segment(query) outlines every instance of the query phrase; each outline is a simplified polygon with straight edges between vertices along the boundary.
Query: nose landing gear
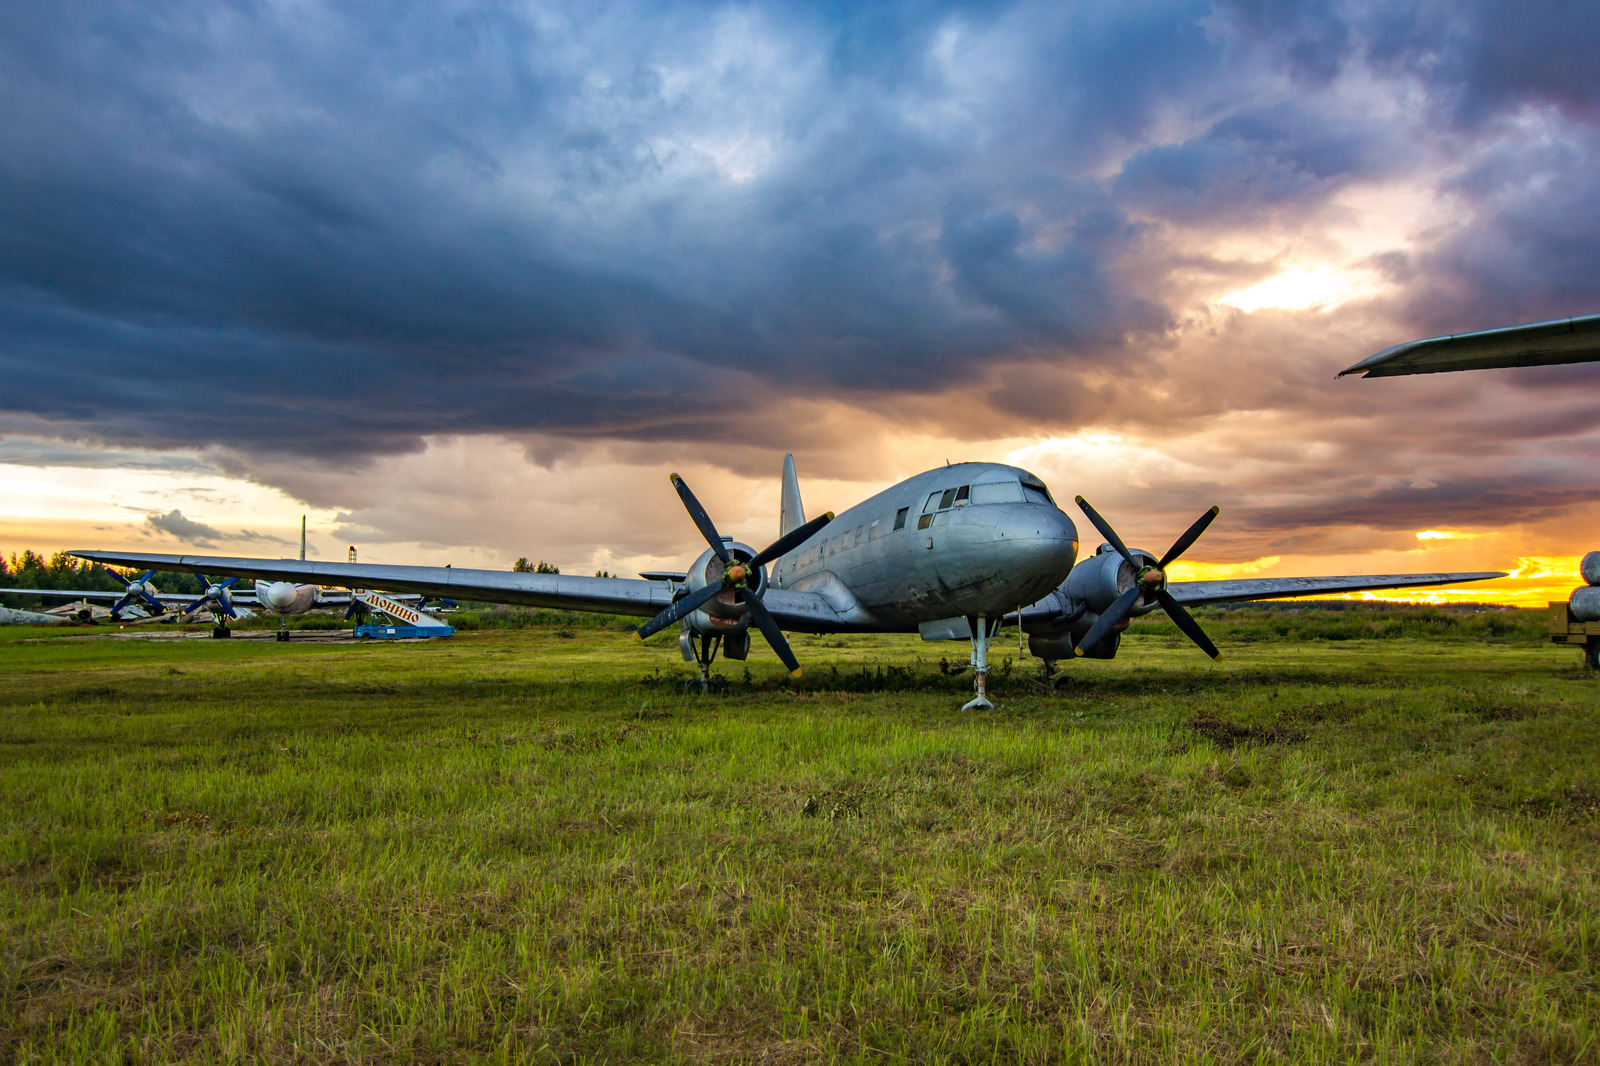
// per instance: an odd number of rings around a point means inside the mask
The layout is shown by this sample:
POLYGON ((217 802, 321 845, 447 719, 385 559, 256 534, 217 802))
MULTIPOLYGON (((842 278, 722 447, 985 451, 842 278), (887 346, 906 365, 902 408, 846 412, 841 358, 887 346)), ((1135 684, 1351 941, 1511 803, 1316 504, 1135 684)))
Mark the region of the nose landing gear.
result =
POLYGON ((990 645, 999 632, 1003 618, 994 619, 992 627, 987 616, 979 615, 967 618, 971 634, 972 652, 971 665, 975 673, 975 698, 962 707, 962 711, 987 710, 993 709, 993 703, 986 697, 986 679, 989 668, 988 653, 990 645))

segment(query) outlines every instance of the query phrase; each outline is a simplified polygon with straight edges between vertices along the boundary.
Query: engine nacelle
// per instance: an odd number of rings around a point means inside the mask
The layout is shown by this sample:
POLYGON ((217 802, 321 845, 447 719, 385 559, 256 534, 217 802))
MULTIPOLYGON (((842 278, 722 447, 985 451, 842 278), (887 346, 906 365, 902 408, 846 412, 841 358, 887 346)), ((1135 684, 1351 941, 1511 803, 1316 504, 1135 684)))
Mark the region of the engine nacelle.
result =
MULTIPOLYGON (((1106 610, 1122 595, 1135 585, 1137 573, 1110 545, 1104 545, 1096 555, 1077 564, 1070 572, 1064 587, 1070 611, 1081 607, 1087 608, 1075 630, 1086 633, 1097 616, 1106 610)), ((1148 613, 1159 605, 1154 597, 1147 594, 1136 601, 1131 614, 1137 616, 1148 613)), ((1138 549, 1129 549, 1134 558, 1153 566, 1160 560, 1148 552, 1138 549)))
MULTIPOLYGON (((689 615, 681 623, 685 630, 701 635, 728 637, 735 634, 743 634, 749 623, 748 606, 739 600, 739 589, 727 588, 689 615)), ((721 583, 725 570, 722 562, 709 548, 697 558, 686 574, 686 584, 690 591, 721 583)), ((768 588, 765 567, 751 568, 751 574, 742 592, 744 596, 763 595, 768 588)), ((724 548, 735 561, 747 565, 758 553, 749 546, 724 538, 724 548)), ((748 647, 748 638, 723 642, 726 648, 748 647)))

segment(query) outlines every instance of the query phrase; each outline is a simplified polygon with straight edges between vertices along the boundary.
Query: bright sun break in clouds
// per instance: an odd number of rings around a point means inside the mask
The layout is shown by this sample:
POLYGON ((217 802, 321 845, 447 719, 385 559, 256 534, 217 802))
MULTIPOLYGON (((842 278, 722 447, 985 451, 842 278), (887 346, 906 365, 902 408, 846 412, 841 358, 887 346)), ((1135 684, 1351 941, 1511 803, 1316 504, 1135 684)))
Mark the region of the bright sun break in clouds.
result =
POLYGON ((1329 311, 1350 300, 1372 296, 1382 288, 1381 281, 1368 271, 1344 269, 1323 264, 1314 266, 1296 266, 1253 286, 1223 296, 1217 302, 1250 313, 1266 308, 1289 310, 1308 310, 1329 311))

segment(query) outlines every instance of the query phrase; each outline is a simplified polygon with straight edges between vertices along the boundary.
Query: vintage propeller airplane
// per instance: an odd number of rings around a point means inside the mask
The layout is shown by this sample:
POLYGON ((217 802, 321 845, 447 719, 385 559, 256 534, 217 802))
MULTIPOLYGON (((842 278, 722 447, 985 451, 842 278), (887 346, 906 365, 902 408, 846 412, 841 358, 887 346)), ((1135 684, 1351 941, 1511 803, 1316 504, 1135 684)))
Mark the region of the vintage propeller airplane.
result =
POLYGON ((1483 572, 1169 582, 1165 569, 1191 546, 1220 512, 1212 507, 1161 556, 1128 548, 1108 522, 1079 496, 1078 503, 1106 541, 1097 554, 1078 563, 1078 530, 1036 476, 1015 466, 968 462, 920 473, 837 515, 805 520, 792 455, 784 460, 779 539, 761 551, 723 536, 681 476, 670 480, 708 546, 684 573, 651 573, 636 579, 537 574, 436 567, 88 551, 70 554, 110 564, 231 575, 266 581, 304 581, 650 618, 637 629, 640 640, 677 623, 683 658, 698 664, 703 686, 719 649, 731 659, 746 659, 752 622, 795 677, 801 668, 783 632, 919 632, 926 640, 969 639, 977 692, 967 709, 990 708, 985 689, 990 644, 1006 621, 1021 625, 1048 672, 1064 657, 1112 658, 1131 618, 1162 608, 1208 656, 1221 657, 1187 609, 1203 604, 1457 583, 1506 576, 1483 572))

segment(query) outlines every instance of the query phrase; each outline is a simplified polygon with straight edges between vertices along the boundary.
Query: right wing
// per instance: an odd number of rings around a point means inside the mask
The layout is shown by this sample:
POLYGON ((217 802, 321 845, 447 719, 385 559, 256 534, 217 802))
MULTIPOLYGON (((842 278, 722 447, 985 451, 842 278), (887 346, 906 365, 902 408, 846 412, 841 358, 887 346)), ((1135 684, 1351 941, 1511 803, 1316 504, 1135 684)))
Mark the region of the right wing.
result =
MULTIPOLYGON (((668 580, 605 578, 438 567, 132 553, 96 551, 72 551, 70 555, 119 566, 365 589, 369 588, 538 607, 649 618, 671 605, 677 585, 668 580)), ((763 594, 763 603, 784 628, 800 630, 858 628, 817 593, 772 589, 763 594)))

